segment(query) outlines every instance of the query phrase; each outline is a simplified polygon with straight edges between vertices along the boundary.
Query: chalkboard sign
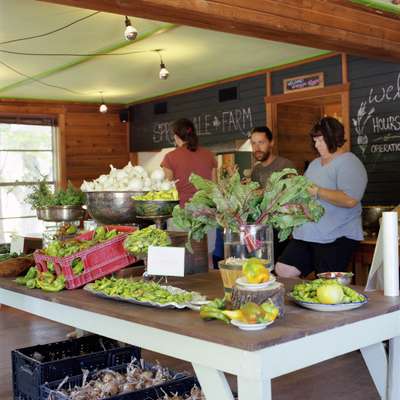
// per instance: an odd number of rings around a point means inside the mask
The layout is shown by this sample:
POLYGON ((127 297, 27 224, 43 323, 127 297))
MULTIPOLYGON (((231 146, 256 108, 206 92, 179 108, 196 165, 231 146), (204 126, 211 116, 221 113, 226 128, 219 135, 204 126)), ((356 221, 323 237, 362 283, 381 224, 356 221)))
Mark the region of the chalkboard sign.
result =
POLYGON ((350 99, 351 104, 350 111, 352 134, 352 150, 362 161, 367 169, 369 181, 364 200, 364 204, 400 204, 400 176, 399 172, 400 156, 400 64, 364 59, 356 57, 349 57, 349 77, 351 82, 350 99))
POLYGON ((283 90, 285 94, 288 93, 303 91, 307 90, 320 88, 324 87, 324 75, 322 71, 317 73, 290 78, 288 78, 283 80, 284 89, 283 90))
POLYGON ((174 146, 171 124, 177 119, 186 118, 193 120, 201 145, 210 145, 246 138, 250 130, 255 126, 266 125, 266 115, 264 99, 266 91, 265 86, 266 82, 265 74, 252 77, 208 88, 185 94, 170 97, 163 99, 167 104, 167 112, 162 114, 154 114, 154 103, 145 103, 136 105, 131 108, 132 117, 131 132, 131 151, 149 151, 174 146), (231 88, 236 87, 236 98, 228 101, 221 101, 220 91, 231 88))

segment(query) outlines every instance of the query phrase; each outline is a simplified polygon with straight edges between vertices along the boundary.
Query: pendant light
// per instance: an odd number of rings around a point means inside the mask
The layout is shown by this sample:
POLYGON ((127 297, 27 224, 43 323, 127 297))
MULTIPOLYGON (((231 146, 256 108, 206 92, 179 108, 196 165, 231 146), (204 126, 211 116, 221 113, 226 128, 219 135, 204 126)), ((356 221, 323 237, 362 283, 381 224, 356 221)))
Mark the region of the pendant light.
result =
POLYGON ((138 32, 135 27, 133 27, 129 18, 127 17, 129 16, 125 16, 125 27, 124 36, 126 40, 134 41, 137 38, 138 32))
POLYGON ((99 92, 101 96, 101 104, 99 108, 99 112, 102 113, 106 113, 108 110, 108 108, 106 104, 105 103, 103 96, 103 92, 101 91, 99 92))
POLYGON ((166 67, 165 62, 164 64, 160 51, 161 53, 161 49, 157 50, 156 51, 160 58, 160 66, 159 77, 161 80, 165 80, 168 79, 169 75, 169 72, 167 68, 166 67))

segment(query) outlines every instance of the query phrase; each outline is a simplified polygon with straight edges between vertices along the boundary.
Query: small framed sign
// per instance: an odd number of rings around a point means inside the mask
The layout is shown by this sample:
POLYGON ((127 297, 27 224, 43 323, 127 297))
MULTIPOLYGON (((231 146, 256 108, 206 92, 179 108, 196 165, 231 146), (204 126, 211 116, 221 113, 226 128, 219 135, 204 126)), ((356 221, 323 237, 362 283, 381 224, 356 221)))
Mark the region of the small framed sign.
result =
POLYGON ((283 89, 285 94, 290 93, 308 90, 320 88, 324 88, 324 74, 325 73, 321 72, 289 78, 283 80, 283 89))

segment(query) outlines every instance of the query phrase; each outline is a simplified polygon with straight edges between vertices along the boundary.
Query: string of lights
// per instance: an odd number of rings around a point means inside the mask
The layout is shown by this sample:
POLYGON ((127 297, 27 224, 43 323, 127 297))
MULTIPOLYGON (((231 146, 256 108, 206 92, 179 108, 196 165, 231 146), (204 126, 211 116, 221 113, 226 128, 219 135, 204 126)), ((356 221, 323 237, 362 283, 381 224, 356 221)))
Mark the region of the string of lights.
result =
POLYGON ((108 53, 45 53, 23 52, 0 49, 1 54, 2 53, 26 56, 53 56, 58 57, 71 56, 94 57, 123 56, 135 54, 139 54, 156 52, 158 53, 165 50, 161 49, 139 50, 130 51, 126 52, 108 53))
POLYGON ((57 85, 50 84, 39 79, 26 74, 20 71, 14 67, 0 60, 0 64, 17 74, 28 79, 45 86, 54 88, 69 92, 73 94, 82 96, 86 94, 80 92, 57 85))
MULTIPOLYGON (((125 56, 134 54, 153 53, 158 53, 160 60, 160 66, 159 77, 161 80, 165 80, 169 77, 169 73, 163 60, 161 55, 162 49, 136 50, 125 52, 101 53, 66 53, 26 52, 16 51, 12 50, 0 49, 0 53, 24 56, 41 57, 39 56, 56 57, 64 57, 68 56, 83 57, 98 57, 125 56)), ((53 30, 45 33, 0 42, 0 46, 22 41, 30 40, 45 37, 61 31, 70 27, 75 24, 88 19, 100 13, 101 12, 94 12, 53 30)), ((45 86, 61 90, 80 96, 87 96, 87 94, 58 85, 50 84, 40 79, 27 74, 23 72, 11 65, 1 60, 0 61, 1 65, 19 75, 30 80, 45 86)), ((125 16, 125 27, 124 36, 126 40, 134 41, 138 35, 138 30, 132 25, 128 16, 125 16)), ((101 98, 101 103, 99 111, 103 113, 107 112, 107 106, 104 101, 103 91, 99 91, 101 98)))

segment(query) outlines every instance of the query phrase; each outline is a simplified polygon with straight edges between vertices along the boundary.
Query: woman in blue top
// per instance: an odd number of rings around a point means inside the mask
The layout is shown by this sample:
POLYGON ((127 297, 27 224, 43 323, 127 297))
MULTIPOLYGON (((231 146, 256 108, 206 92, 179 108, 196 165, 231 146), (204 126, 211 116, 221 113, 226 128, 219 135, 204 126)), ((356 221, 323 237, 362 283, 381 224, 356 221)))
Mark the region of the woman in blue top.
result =
POLYGON ((323 217, 316 223, 312 222, 307 223, 294 230, 292 238, 276 265, 276 272, 279 276, 288 277, 305 276, 314 271, 318 273, 330 271, 345 271, 358 242, 363 239, 361 216, 362 207, 360 202, 363 196, 367 183, 367 174, 365 168, 361 162, 353 153, 345 151, 342 147, 345 143, 343 126, 337 119, 330 117, 324 117, 313 128, 310 133, 315 148, 320 156, 311 162, 304 174, 315 184, 308 190, 321 204, 325 210, 323 217))

